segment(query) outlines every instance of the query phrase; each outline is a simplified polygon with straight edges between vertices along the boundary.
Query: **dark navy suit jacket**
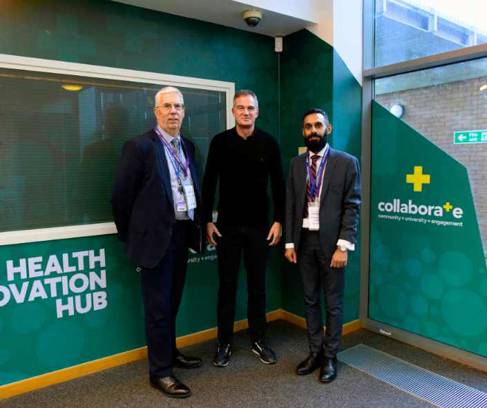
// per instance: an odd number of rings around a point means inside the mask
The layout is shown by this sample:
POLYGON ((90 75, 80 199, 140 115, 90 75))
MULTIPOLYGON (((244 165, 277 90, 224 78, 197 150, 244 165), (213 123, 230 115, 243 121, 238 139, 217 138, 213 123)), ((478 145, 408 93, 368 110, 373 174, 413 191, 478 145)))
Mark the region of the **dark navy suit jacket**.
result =
MULTIPOLYGON (((361 199, 360 188, 360 178, 358 160, 349 154, 331 148, 323 180, 323 184, 320 196, 319 222, 320 226, 319 232, 321 245, 326 256, 331 258, 335 250, 338 239, 343 239, 355 244, 357 232, 361 199)), ((301 234, 304 204, 306 199, 306 156, 308 152, 293 158, 290 164, 286 192, 286 212, 285 233, 286 243, 293 243, 296 250, 298 250, 301 234)))
MULTIPOLYGON (((137 265, 147 268, 153 268, 161 261, 169 245, 172 233, 172 228, 176 221, 174 211, 173 198, 170 181, 170 175, 167 161, 163 146, 154 130, 126 142, 123 149, 112 192, 112 208, 119 239, 125 243, 127 254, 137 265)), ((200 199, 201 195, 197 170, 195 164, 195 149, 193 143, 182 136, 185 153, 189 156, 190 164, 190 170, 197 200, 197 208, 195 212, 195 220, 191 224, 191 230, 188 246, 197 251, 201 251, 200 199)))

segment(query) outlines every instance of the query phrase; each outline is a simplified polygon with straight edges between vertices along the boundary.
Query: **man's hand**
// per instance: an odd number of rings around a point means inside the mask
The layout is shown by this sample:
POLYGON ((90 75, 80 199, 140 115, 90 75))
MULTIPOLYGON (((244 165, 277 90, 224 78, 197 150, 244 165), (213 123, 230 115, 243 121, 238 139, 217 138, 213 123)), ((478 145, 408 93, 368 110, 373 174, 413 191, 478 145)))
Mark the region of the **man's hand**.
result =
POLYGON ((286 248, 285 251, 284 255, 289 262, 292 263, 297 263, 297 257, 296 252, 294 248, 286 248))
POLYGON ((334 253, 332 257, 330 266, 333 268, 343 268, 347 265, 348 257, 348 251, 342 251, 337 248, 334 253))
POLYGON ((268 234, 267 239, 267 241, 270 241, 268 246, 275 246, 280 241, 281 237, 281 224, 278 222, 274 222, 271 227, 268 234))
POLYGON ((207 239, 210 244, 214 246, 218 245, 217 244, 215 240, 214 234, 215 234, 219 237, 223 237, 222 236, 215 224, 213 222, 209 222, 208 224, 207 222, 207 229, 206 227, 207 233, 207 239))

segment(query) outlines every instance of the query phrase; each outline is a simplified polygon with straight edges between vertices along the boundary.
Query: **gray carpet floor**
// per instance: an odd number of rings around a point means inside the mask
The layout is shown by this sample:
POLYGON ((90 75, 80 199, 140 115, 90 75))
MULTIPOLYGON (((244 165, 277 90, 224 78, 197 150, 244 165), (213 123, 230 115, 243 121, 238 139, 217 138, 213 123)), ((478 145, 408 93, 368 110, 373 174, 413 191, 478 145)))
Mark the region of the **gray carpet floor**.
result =
MULTIPOLYGON (((270 324, 268 337, 279 358, 278 364, 271 366, 262 365, 250 351, 247 332, 236 333, 231 364, 225 368, 214 368, 211 363, 215 342, 208 342, 185 348, 184 353, 200 356, 204 361, 203 367, 193 370, 177 370, 176 375, 191 387, 194 396, 184 400, 169 399, 148 385, 147 362, 141 361, 110 369, 102 372, 19 396, 0 401, 0 408, 55 408, 74 407, 78 408, 169 407, 285 407, 356 408, 362 407, 385 408, 399 408, 434 407, 428 403, 339 362, 339 375, 333 383, 325 385, 318 382, 316 372, 308 376, 300 377, 294 374, 295 365, 307 355, 307 344, 305 331, 286 322, 280 321, 270 324)), ((360 330, 343 337, 343 349, 360 343, 368 345, 462 383, 487 392, 487 380, 485 374, 404 344, 364 330, 360 330)))

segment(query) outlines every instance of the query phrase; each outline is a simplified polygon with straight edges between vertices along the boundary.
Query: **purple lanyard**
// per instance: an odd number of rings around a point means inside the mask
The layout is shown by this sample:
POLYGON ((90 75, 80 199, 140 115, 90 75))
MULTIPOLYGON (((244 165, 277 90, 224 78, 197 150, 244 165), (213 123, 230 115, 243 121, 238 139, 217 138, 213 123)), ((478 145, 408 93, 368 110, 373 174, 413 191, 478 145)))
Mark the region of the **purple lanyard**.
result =
POLYGON ((309 184, 310 188, 310 198, 313 200, 318 196, 319 190, 323 177, 329 153, 329 146, 327 145, 323 156, 320 163, 316 179, 312 174, 310 161, 309 156, 309 152, 306 157, 307 175, 307 180, 309 184))
POLYGON ((168 151, 170 153, 171 161, 177 173, 179 173, 179 170, 182 170, 186 178, 188 174, 189 164, 189 157, 184 146, 182 139, 180 140, 180 144, 186 158, 184 165, 180 158, 176 153, 174 148, 166 141, 160 130, 156 126, 155 130, 160 140, 168 151))

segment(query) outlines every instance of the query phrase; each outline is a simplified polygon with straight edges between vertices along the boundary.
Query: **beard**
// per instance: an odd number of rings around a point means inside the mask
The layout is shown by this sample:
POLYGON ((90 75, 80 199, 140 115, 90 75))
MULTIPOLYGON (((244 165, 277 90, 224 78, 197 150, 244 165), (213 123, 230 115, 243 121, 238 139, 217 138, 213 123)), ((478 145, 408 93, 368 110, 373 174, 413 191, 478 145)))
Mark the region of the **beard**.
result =
POLYGON ((322 136, 316 133, 313 133, 308 136, 304 138, 304 143, 307 148, 313 153, 317 153, 324 148, 327 142, 327 137, 326 133, 322 136), (309 140, 312 139, 313 137, 313 140, 309 140))

